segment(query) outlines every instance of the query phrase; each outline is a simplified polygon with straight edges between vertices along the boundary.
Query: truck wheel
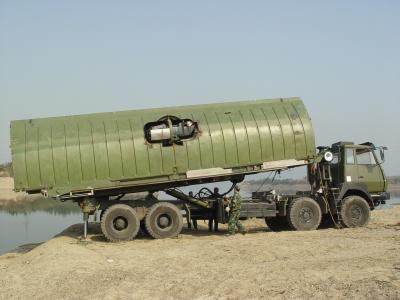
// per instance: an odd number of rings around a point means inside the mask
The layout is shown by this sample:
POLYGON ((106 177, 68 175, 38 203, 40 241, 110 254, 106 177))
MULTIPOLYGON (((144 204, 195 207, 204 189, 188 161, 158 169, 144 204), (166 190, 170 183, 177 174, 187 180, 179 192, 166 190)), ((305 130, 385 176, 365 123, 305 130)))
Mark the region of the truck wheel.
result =
POLYGON ((266 223, 269 229, 270 229, 273 231, 279 231, 290 230, 289 225, 286 219, 286 217, 278 216, 274 217, 266 217, 265 220, 266 223))
POLYGON ((100 223, 103 218, 105 211, 105 209, 103 209, 100 214, 100 223))
POLYGON ((342 224, 346 227, 360 227, 365 226, 368 224, 370 217, 370 208, 366 200, 359 196, 349 196, 343 199, 343 203, 341 209, 342 224))
POLYGON ((151 206, 148 212, 145 217, 145 224, 147 231, 149 235, 156 239, 168 238, 177 236, 181 232, 183 225, 182 215, 178 208, 174 205, 170 203, 165 202, 161 202, 155 204, 151 206))
POLYGON ((101 229, 106 239, 112 242, 131 240, 136 236, 139 230, 140 226, 139 219, 135 210, 131 207, 125 204, 116 204, 107 208, 104 213, 101 219, 101 229))
POLYGON ((287 220, 291 228, 299 231, 314 230, 318 228, 321 222, 322 213, 319 205, 316 201, 311 198, 303 197, 293 199, 289 205, 288 209, 287 220))

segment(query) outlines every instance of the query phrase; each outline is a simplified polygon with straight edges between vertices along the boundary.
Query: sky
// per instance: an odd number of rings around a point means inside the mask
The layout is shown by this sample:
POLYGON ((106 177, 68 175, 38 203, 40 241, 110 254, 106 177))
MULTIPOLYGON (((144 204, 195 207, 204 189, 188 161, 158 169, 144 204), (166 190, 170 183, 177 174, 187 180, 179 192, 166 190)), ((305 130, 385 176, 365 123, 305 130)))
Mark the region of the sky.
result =
POLYGON ((259 99, 298 96, 302 98, 312 119, 318 145, 329 145, 340 140, 353 141, 357 143, 368 141, 389 147, 384 166, 387 175, 400 175, 400 1, 127 1, 0 1, 0 162, 10 161, 9 136, 10 120, 99 112, 252 99, 259 99))

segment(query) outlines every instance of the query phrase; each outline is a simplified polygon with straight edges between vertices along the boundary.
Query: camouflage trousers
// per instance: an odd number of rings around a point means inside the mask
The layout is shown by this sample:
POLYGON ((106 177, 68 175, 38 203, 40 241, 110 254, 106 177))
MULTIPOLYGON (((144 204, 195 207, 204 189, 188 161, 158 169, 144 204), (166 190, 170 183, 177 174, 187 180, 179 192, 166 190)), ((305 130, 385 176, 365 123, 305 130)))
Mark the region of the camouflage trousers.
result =
POLYGON ((228 229, 229 233, 234 234, 236 230, 241 231, 241 232, 244 231, 244 228, 242 224, 240 223, 239 218, 240 212, 231 212, 228 223, 228 229))

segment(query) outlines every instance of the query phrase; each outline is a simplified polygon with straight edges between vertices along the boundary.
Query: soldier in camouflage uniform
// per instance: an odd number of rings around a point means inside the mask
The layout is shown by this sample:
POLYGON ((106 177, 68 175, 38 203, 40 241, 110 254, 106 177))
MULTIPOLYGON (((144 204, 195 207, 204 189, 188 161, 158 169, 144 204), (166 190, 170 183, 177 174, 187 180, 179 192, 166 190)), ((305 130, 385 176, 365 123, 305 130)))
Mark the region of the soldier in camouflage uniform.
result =
POLYGON ((235 186, 234 193, 234 194, 230 201, 229 217, 228 228, 229 234, 235 234, 236 229, 242 233, 246 233, 246 232, 243 226, 240 222, 239 219, 241 208, 241 197, 239 192, 240 190, 239 186, 235 186))

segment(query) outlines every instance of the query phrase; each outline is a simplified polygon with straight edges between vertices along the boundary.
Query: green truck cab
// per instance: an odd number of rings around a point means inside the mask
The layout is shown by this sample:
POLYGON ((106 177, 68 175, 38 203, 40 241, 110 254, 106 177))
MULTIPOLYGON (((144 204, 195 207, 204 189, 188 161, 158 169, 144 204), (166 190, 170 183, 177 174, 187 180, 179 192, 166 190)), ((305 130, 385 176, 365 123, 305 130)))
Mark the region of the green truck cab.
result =
MULTIPOLYGON (((384 159, 384 151, 387 147, 377 147, 372 143, 368 142, 360 144, 355 144, 352 142, 337 142, 328 147, 317 147, 319 152, 313 163, 309 164, 308 169, 308 178, 311 186, 311 190, 306 196, 316 201, 321 209, 321 213, 314 211, 312 212, 317 215, 322 214, 330 217, 337 227, 358 227, 367 225, 370 217, 370 211, 380 204, 384 204, 386 200, 390 199, 390 195, 387 191, 387 181, 382 166, 384 159)), ((303 220, 305 224, 313 218, 309 217, 309 219, 303 220)), ((303 228, 300 223, 297 229, 301 230, 303 228)), ((318 218, 311 222, 318 224, 318 218)))
POLYGON ((333 159, 331 163, 332 177, 334 185, 338 186, 343 184, 349 187, 358 188, 363 192, 365 197, 373 200, 373 203, 378 203, 387 199, 390 195, 386 192, 387 188, 387 182, 382 165, 384 158, 384 153, 385 147, 375 147, 373 143, 368 142, 357 145, 351 142, 340 142, 332 145, 333 159))

